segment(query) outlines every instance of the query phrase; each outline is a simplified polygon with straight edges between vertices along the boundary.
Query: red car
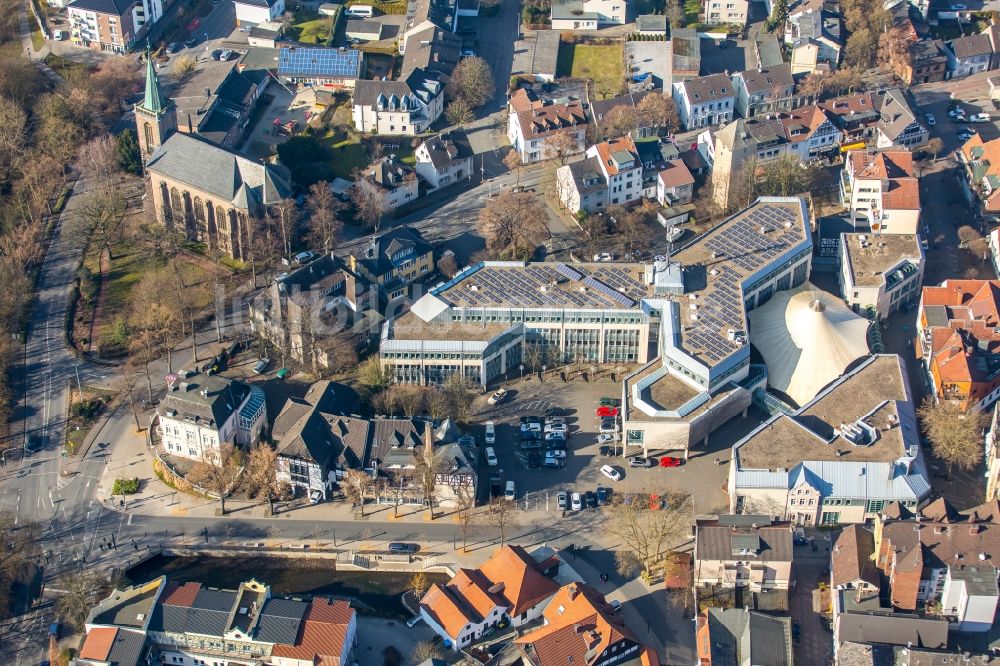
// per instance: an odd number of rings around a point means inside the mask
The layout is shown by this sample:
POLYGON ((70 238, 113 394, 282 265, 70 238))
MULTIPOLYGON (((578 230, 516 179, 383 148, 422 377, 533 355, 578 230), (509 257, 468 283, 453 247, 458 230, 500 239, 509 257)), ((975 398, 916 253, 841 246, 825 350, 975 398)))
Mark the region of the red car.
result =
POLYGON ((190 32, 197 30, 200 26, 200 19, 196 17, 186 25, 186 29, 190 32))
POLYGON ((596 409, 596 415, 599 417, 614 417, 619 415, 619 409, 614 407, 603 406, 596 409))
POLYGON ((659 466, 664 468, 675 467, 680 467, 683 463, 683 459, 668 456, 664 456, 659 459, 659 466))

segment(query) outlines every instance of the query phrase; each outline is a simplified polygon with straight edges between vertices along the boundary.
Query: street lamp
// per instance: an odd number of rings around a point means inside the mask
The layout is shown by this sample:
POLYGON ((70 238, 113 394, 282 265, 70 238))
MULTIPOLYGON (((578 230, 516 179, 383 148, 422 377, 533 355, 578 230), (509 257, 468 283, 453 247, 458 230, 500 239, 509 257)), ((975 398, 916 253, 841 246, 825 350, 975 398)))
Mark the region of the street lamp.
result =
POLYGON ((542 370, 541 381, 544 382, 544 375, 547 368, 547 366, 543 364, 542 366, 542 370))
POLYGON ((523 380, 523 375, 524 367, 525 367, 523 363, 522 362, 519 366, 520 372, 520 379, 523 380))

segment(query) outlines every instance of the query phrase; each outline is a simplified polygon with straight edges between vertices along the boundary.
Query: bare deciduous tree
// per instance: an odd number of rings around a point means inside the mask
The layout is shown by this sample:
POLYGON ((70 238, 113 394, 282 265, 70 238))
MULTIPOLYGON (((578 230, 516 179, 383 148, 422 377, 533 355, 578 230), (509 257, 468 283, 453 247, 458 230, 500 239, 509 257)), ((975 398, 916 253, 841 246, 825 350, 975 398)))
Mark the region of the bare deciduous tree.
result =
POLYGON ((492 98, 496 89, 491 66, 481 57, 475 56, 462 59, 454 69, 449 85, 449 93, 452 97, 466 100, 472 108, 477 108, 482 106, 492 98))
POLYGON ((500 532, 501 548, 505 543, 507 529, 515 523, 515 508, 512 502, 503 497, 492 497, 487 508, 486 515, 488 522, 500 532))
POLYGON ((354 185, 351 191, 351 198, 354 205, 356 217, 360 220, 377 235, 381 225, 382 218, 388 210, 383 189, 366 171, 356 170, 354 174, 354 185))
POLYGON ((365 516, 365 503, 367 498, 371 493, 374 488, 374 482, 371 476, 363 471, 352 469, 348 470, 341 484, 341 486, 345 494, 354 507, 360 507, 361 515, 365 516))
POLYGON ((479 214, 478 226, 486 241, 488 252, 494 257, 508 256, 524 259, 529 258, 539 244, 550 237, 549 231, 546 223, 547 215, 542 205, 534 195, 524 192, 506 192, 491 199, 479 214))
POLYGON ((230 444, 222 444, 217 452, 211 449, 204 449, 200 461, 196 463, 189 475, 193 482, 218 495, 220 503, 220 515, 226 515, 225 498, 232 490, 233 485, 242 471, 241 461, 242 455, 230 444))
POLYGON ((87 616, 95 604, 110 591, 111 587, 109 580, 102 574, 91 572, 86 572, 63 576, 58 587, 64 591, 55 604, 60 617, 69 625, 78 631, 83 629, 87 616))
POLYGON ((649 492, 641 494, 631 502, 625 502, 623 497, 617 496, 608 507, 608 519, 605 524, 607 530, 621 540, 636 556, 646 576, 650 576, 674 541, 689 531, 692 517, 691 497, 682 491, 668 490, 664 492, 649 492))
POLYGON ((511 149, 504 157, 502 161, 504 165, 511 171, 515 171, 516 177, 516 182, 515 187, 519 186, 520 171, 523 163, 519 153, 515 150, 511 149))
POLYGON ((247 457, 246 474, 247 484, 252 493, 262 493, 268 504, 269 513, 274 514, 274 499, 278 492, 277 468, 278 460, 277 451, 268 443, 261 441, 252 447, 247 457))
POLYGON ((560 167, 566 164, 570 156, 580 152, 580 146, 575 134, 568 131, 562 131, 547 138, 543 141, 542 150, 542 154, 545 159, 554 159, 560 167))
POLYGON ((314 247, 321 249, 323 253, 328 253, 336 247, 336 243, 342 227, 339 217, 343 205, 334 195, 328 182, 321 181, 311 186, 306 205, 310 213, 308 224, 309 237, 314 247))
POLYGON ((956 469, 967 471, 977 466, 983 458, 983 431, 986 425, 986 419, 982 412, 973 410, 963 411, 957 402, 942 398, 936 403, 928 397, 918 410, 922 430, 929 441, 934 455, 948 464, 950 472, 956 469))

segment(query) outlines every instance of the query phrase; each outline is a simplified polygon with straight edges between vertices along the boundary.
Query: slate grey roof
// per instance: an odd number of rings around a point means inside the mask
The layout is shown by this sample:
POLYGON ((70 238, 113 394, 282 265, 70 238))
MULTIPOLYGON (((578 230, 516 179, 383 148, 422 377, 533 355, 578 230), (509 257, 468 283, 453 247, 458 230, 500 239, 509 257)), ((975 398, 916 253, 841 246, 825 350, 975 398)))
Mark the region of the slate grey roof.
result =
POLYGON ((586 159, 575 162, 568 165, 571 174, 578 193, 582 196, 589 193, 603 190, 607 188, 607 182, 600 168, 600 159, 597 157, 591 157, 586 159))
POLYGON ((174 633, 187 633, 211 636, 221 636, 228 627, 229 615, 236 600, 236 591, 199 589, 190 606, 174 605, 167 603, 158 603, 149 627, 151 631, 174 633))
POLYGON ((646 14, 640 15, 636 18, 636 29, 641 32, 666 32, 666 15, 661 15, 646 14))
POLYGON ((321 381, 313 385, 305 399, 290 399, 281 410, 272 428, 272 436, 277 442, 277 453, 282 456, 313 461, 325 468, 341 457, 346 467, 357 469, 362 466, 367 451, 370 427, 368 420, 339 414, 339 408, 346 404, 340 385, 327 381, 321 381))
POLYGON ((381 36, 382 24, 376 21, 368 21, 355 19, 346 21, 346 27, 345 31, 348 33, 361 33, 381 36))
POLYGON ((107 662, 112 666, 139 666, 146 663, 146 655, 150 648, 147 646, 145 634, 139 631, 123 628, 119 628, 116 634, 110 650, 107 656, 107 662))
POLYGON ((414 447, 423 445, 426 422, 402 418, 377 418, 372 421, 373 430, 371 450, 365 466, 367 467, 377 460, 382 461, 394 447, 410 451, 414 447))
POLYGON ((650 91, 642 91, 635 93, 630 93, 601 100, 593 100, 591 103, 591 111, 593 119, 599 124, 613 109, 619 106, 626 106, 634 109, 650 91))
POLYGON ((783 89, 794 85, 789 63, 783 63, 772 67, 747 70, 739 74, 748 92, 752 94, 762 92, 770 92, 778 88, 783 89))
POLYGON ((989 562, 984 562, 978 566, 949 566, 949 574, 953 580, 964 582, 966 591, 969 596, 986 596, 996 598, 998 594, 997 571, 989 562))
POLYGON ((67 6, 71 8, 119 16, 127 12, 134 3, 135 0, 75 0, 67 6))
POLYGON ((151 172, 189 185, 194 189, 207 192, 226 202, 236 202, 242 187, 245 192, 242 200, 261 205, 274 205, 291 194, 291 188, 285 179, 271 167, 255 161, 240 154, 212 144, 202 139, 176 131, 152 154, 146 168, 151 172))
POLYGON ((786 617, 777 617, 742 609, 721 609, 712 607, 707 610, 712 664, 724 666, 731 664, 751 663, 757 666, 784 666, 792 662, 791 619, 786 617))
POLYGON ((697 522, 696 553, 698 560, 738 560, 781 562, 792 560, 792 533, 790 524, 786 523, 757 527, 734 527, 722 525, 716 520, 701 520, 697 522), (734 548, 738 551, 742 548, 752 549, 749 553, 734 554, 734 548))
POLYGON ((878 125, 881 130, 890 140, 894 140, 899 136, 912 124, 918 121, 908 94, 901 89, 896 88, 885 92, 881 98, 879 106, 880 118, 878 125))
POLYGON ((954 39, 948 44, 956 58, 961 60, 978 56, 988 55, 992 53, 992 47, 988 35, 984 34, 973 34, 954 39))
POLYGON ((432 246, 424 241, 417 230, 405 227, 397 227, 373 239, 367 248, 355 256, 359 263, 363 264, 369 273, 378 276, 387 274, 394 268, 395 264, 391 254, 388 250, 393 241, 404 240, 412 242, 414 249, 414 255, 418 257, 433 251, 432 246))
POLYGON ((718 73, 682 81, 681 85, 685 95, 691 105, 695 105, 725 99, 734 95, 733 85, 729 77, 721 73, 718 73))
POLYGON ((443 92, 444 86, 438 79, 437 73, 417 68, 409 73, 404 80, 391 81, 373 80, 357 80, 353 95, 353 104, 372 108, 376 108, 380 95, 388 99, 392 94, 401 99, 405 96, 416 96, 423 105, 427 105, 436 97, 443 92))
POLYGON ((237 380, 232 380, 216 375, 209 375, 202 373, 191 373, 187 376, 179 378, 168 392, 158 408, 158 414, 165 415, 169 412, 177 412, 171 417, 182 419, 195 418, 206 422, 208 426, 217 427, 224 423, 241 404, 250 392, 250 386, 237 380))
POLYGON ((840 640, 862 643, 879 643, 895 645, 906 645, 911 642, 914 647, 923 647, 939 649, 947 646, 948 638, 948 621, 943 619, 933 619, 901 614, 851 613, 842 613, 840 617, 839 632, 840 640))
POLYGON ((401 70, 405 75, 417 68, 437 72, 447 76, 451 74, 460 59, 460 52, 463 42, 460 36, 436 26, 430 26, 409 36, 406 40, 401 70))
POLYGON ((758 33, 754 40, 754 53, 757 60, 757 64, 759 68, 764 68, 773 67, 779 65, 783 62, 782 51, 781 47, 775 35, 758 33))
POLYGON ((463 129, 457 128, 435 136, 429 137, 424 141, 431 163, 437 171, 444 171, 451 167, 455 162, 469 159, 474 155, 466 134, 463 129))
POLYGON ((259 641, 275 643, 294 644, 297 638, 301 622, 309 606, 307 602, 290 599, 272 597, 265 602, 261 610, 254 636, 259 641))

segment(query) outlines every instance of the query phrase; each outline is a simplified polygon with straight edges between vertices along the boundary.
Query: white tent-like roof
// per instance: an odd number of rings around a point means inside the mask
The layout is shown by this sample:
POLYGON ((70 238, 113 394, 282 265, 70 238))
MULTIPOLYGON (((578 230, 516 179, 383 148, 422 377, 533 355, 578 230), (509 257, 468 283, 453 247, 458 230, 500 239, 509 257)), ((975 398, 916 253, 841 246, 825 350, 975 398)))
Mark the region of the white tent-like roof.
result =
POLYGON ((765 361, 768 372, 768 385, 787 395, 799 405, 803 405, 815 396, 822 388, 841 375, 853 361, 869 354, 867 343, 868 320, 854 313, 838 298, 807 282, 801 286, 775 294, 765 305, 750 312, 750 339, 765 361))

